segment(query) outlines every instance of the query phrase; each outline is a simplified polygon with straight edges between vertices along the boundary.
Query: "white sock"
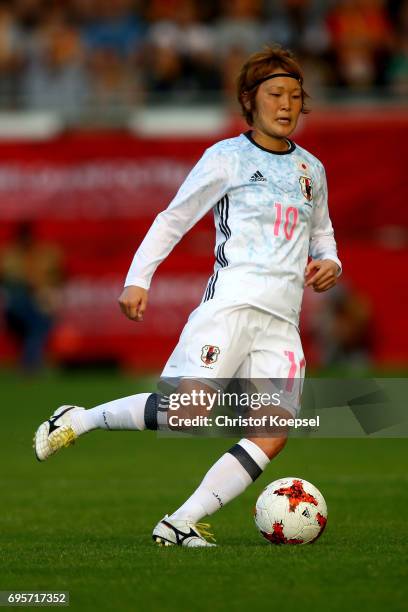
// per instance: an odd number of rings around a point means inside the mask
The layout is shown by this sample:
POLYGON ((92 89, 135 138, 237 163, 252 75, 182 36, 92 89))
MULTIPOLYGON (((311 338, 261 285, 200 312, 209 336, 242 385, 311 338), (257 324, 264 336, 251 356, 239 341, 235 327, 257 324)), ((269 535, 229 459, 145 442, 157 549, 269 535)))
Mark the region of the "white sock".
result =
POLYGON ((84 411, 73 411, 71 418, 72 428, 77 435, 81 435, 94 429, 123 430, 142 430, 146 429, 144 417, 146 402, 151 393, 142 393, 109 402, 84 411))
POLYGON ((205 516, 212 514, 243 492, 260 474, 266 467, 270 460, 258 445, 246 439, 242 439, 239 443, 222 456, 210 469, 199 486, 189 499, 169 517, 178 520, 188 520, 195 523, 205 516))

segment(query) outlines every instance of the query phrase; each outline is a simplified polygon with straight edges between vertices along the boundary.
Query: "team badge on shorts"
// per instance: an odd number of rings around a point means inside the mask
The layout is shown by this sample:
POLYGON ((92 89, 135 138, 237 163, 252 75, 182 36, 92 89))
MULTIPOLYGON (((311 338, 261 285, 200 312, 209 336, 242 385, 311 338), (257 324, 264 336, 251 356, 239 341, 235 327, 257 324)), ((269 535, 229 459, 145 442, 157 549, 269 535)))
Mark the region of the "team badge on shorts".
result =
POLYGON ((302 193, 306 200, 309 202, 313 199, 313 192, 312 179, 308 177, 304 176, 300 176, 299 181, 301 188, 302 193))
POLYGON ((206 366, 214 364, 217 360, 220 353, 220 350, 218 346, 210 345, 206 345, 202 347, 201 359, 206 366))

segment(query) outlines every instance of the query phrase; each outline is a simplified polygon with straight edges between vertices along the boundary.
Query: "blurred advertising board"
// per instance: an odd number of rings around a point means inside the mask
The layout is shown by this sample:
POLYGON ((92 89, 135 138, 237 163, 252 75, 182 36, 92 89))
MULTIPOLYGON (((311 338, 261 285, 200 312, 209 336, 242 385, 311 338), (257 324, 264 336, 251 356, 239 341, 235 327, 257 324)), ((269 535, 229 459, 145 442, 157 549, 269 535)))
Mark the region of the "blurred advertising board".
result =
MULTIPOLYGON (((200 302, 213 263, 213 222, 209 214, 184 238, 158 272, 152 285, 149 309, 143 324, 135 324, 123 318, 116 303, 131 258, 156 214, 168 204, 189 170, 207 147, 217 140, 242 132, 242 125, 238 122, 216 138, 206 139, 202 137, 141 138, 125 132, 67 132, 41 142, 23 141, 3 141, 0 145, 0 247, 12 243, 19 221, 33 221, 37 240, 56 244, 63 254, 64 276, 57 322, 50 345, 51 352, 56 360, 116 359, 137 369, 159 369, 172 350, 189 312, 200 302)), ((408 113, 325 112, 306 118, 294 140, 323 160, 329 181, 330 211, 344 268, 344 286, 369 303, 372 333, 368 351, 376 364, 407 364, 408 331, 405 322, 405 305, 408 301, 406 275, 408 267, 406 185, 408 113)), ((309 364, 319 364, 324 360, 321 340, 316 325, 316 314, 325 308, 325 299, 305 293, 303 333, 309 364)), ((0 322, 1 359, 7 359, 14 354, 13 343, 0 322)))

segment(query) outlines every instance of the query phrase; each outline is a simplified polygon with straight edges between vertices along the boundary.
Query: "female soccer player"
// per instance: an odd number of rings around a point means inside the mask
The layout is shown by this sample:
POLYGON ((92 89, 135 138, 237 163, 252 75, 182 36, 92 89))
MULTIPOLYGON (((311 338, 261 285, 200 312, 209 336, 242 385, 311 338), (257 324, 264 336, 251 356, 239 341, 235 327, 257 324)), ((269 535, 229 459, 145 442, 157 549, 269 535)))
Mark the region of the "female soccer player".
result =
MULTIPOLYGON (((259 379, 303 379, 305 364, 298 328, 299 314, 304 286, 312 286, 318 293, 334 286, 341 269, 327 206, 327 189, 324 168, 318 159, 288 138, 296 128, 300 113, 305 112, 305 94, 301 69, 291 54, 282 48, 270 47, 249 57, 238 76, 238 99, 250 130, 236 137, 218 142, 207 150, 188 176, 168 208, 158 215, 134 256, 119 302, 122 312, 133 321, 142 321, 146 308, 150 283, 155 270, 186 232, 212 208, 216 227, 215 265, 201 303, 190 316, 177 344, 164 369, 161 378, 181 380, 177 392, 197 388, 197 381, 207 381, 210 388, 214 381, 234 378, 259 379)), ((243 438, 212 466, 197 489, 183 505, 158 523, 153 532, 153 540, 164 545, 213 546, 203 537, 209 535, 199 522, 205 515, 210 515, 244 491, 260 474, 285 445, 286 435, 243 438)), ((36 456, 41 461, 73 442, 77 437, 94 429, 157 429, 167 424, 169 398, 158 393, 144 393, 116 400, 88 410, 75 406, 62 406, 38 428, 35 437, 36 456)))

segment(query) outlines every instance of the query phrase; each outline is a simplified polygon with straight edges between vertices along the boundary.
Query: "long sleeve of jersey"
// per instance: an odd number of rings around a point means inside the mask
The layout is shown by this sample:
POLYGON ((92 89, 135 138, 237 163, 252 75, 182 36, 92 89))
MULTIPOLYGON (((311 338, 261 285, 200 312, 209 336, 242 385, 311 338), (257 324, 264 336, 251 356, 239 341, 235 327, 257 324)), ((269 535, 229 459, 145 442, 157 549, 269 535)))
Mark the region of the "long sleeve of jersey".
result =
POLYGON ((210 147, 191 171, 167 209, 159 213, 134 256, 125 281, 125 286, 131 285, 149 289, 152 277, 159 264, 165 259, 180 240, 224 195, 228 189, 229 184, 227 167, 225 156, 219 153, 215 147, 210 147))
POLYGON ((342 265, 337 255, 337 247, 335 242, 333 229, 328 210, 328 197, 327 182, 325 172, 323 166, 321 166, 321 178, 319 182, 319 187, 314 199, 314 207, 309 247, 309 255, 314 259, 329 259, 335 261, 339 267, 341 272, 342 265))

